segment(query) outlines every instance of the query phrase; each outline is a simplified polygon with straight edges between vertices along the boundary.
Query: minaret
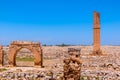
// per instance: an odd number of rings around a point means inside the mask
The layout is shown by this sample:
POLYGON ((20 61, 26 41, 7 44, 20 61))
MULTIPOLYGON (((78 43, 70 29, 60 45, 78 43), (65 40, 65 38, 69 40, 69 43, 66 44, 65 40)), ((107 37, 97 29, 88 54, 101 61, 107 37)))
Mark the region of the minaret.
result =
POLYGON ((96 54, 94 55, 98 54, 98 55, 102 54, 102 52, 100 48, 100 13, 96 12, 94 12, 94 29, 93 27, 94 31, 94 35, 93 33, 94 38, 93 47, 93 54, 96 54))

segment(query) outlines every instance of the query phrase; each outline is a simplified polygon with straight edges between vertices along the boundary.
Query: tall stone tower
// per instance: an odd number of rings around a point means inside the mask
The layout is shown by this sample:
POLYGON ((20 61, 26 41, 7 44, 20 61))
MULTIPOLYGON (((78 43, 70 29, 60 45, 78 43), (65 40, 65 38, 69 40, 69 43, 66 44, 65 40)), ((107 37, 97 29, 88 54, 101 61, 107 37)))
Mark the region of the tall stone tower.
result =
POLYGON ((102 52, 100 48, 100 13, 96 12, 94 12, 94 29, 93 27, 94 31, 94 35, 93 33, 94 38, 93 41, 94 39, 93 46, 93 54, 97 55, 95 54, 99 55, 103 53, 102 52))

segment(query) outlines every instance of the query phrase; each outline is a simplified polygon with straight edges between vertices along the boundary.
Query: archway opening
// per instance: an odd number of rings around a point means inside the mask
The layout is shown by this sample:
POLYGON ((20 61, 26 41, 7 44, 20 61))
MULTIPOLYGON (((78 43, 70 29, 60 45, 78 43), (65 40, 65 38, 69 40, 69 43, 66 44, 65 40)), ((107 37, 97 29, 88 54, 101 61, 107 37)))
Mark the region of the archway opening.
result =
POLYGON ((20 49, 16 54, 15 61, 16 66, 19 67, 33 67, 34 65, 34 59, 35 59, 33 54, 30 50, 26 48, 24 48, 20 49))

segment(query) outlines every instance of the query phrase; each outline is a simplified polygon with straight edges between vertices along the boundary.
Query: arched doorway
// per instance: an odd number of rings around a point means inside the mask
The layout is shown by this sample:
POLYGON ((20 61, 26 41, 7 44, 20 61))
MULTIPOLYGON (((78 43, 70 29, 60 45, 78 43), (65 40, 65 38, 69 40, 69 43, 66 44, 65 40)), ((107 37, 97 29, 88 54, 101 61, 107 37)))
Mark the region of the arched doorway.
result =
POLYGON ((33 54, 35 59, 34 60, 34 66, 41 66, 42 68, 43 60, 42 55, 43 57, 42 53, 42 49, 39 42, 27 42, 19 41, 15 41, 11 43, 9 51, 9 62, 10 66, 16 66, 16 55, 18 52, 19 51, 23 48, 26 48, 30 50, 33 54))
POLYGON ((33 54, 30 50, 26 48, 23 48, 21 49, 16 53, 15 64, 17 67, 33 67, 34 65, 34 59, 35 59, 33 54))

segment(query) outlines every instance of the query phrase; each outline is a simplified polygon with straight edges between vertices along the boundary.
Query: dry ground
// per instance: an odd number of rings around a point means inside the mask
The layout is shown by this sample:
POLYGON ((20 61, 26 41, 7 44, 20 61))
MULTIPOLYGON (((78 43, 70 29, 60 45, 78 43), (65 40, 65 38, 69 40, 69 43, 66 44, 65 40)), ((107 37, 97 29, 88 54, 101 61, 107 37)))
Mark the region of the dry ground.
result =
MULTIPOLYGON (((68 48, 81 48, 81 50, 82 58, 80 59, 83 59, 83 62, 89 62, 87 58, 86 60, 84 57, 89 57, 89 54, 92 54, 93 47, 91 46, 72 46, 66 47, 50 46, 43 47, 45 46, 41 47, 43 48, 43 55, 44 59, 43 62, 45 67, 49 67, 54 66, 57 64, 59 64, 63 65, 63 59, 67 57, 68 57, 68 52, 67 54, 68 48)), ((106 58, 110 56, 113 56, 110 58, 117 60, 115 59, 119 59, 120 57, 119 58, 120 52, 120 46, 102 46, 101 48, 103 52, 104 55, 105 53, 106 57, 106 58)), ((26 49, 21 49, 23 50, 20 50, 17 56, 17 57, 21 57, 30 56, 30 57, 34 55, 30 52, 30 51, 26 49)), ((34 62, 33 61, 29 62, 18 62, 17 60, 17 65, 20 66, 33 66, 34 64, 34 62)), ((5 57, 4 61, 5 65, 8 65, 8 52, 9 48, 8 47, 4 47, 5 54, 4 58, 5 57)), ((94 62, 96 62, 95 60, 94 62)))

